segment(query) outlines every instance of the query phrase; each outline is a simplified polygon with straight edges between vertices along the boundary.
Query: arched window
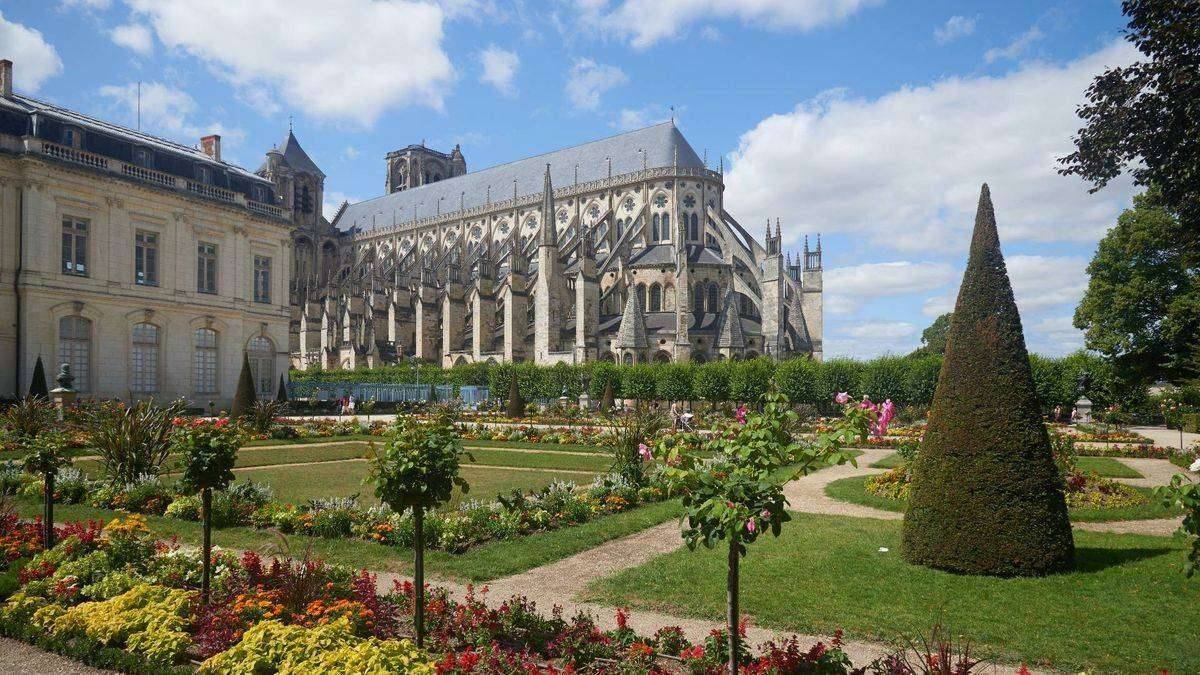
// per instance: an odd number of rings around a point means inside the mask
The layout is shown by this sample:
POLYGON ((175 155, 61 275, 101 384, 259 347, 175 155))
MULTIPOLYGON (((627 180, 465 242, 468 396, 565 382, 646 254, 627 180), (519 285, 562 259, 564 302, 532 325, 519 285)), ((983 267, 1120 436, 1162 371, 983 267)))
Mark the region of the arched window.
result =
POLYGON ((660 240, 660 215, 656 213, 652 217, 651 244, 660 240))
POLYGON ((74 388, 81 393, 90 392, 91 332, 91 323, 88 319, 77 316, 68 316, 59 319, 59 343, 58 354, 59 364, 68 364, 74 376, 74 388))
POLYGON ((274 343, 267 337, 259 336, 250 339, 247 345, 247 355, 250 366, 252 378, 259 397, 270 396, 273 388, 275 373, 274 360, 275 362, 274 343))
POLYGON ((643 311, 648 307, 647 288, 645 284, 638 284, 636 288, 638 295, 639 302, 643 311))
POLYGON ((618 219, 616 223, 616 238, 620 239, 624 231, 625 223, 624 219, 618 219))
POLYGON ((626 353, 624 356, 623 361, 625 365, 632 365, 634 361, 633 360, 633 355, 630 353, 626 353))
POLYGON ((649 293, 649 311, 656 312, 661 311, 662 307, 662 287, 657 283, 655 283, 650 286, 649 293))
POLYGON ((153 394, 158 391, 159 371, 159 328, 151 323, 140 323, 133 326, 132 333, 131 368, 131 389, 134 394, 153 394))
POLYGON ((699 220, 696 213, 692 213, 690 216, 690 239, 694 241, 700 241, 699 228, 699 220))
POLYGON ((670 214, 665 212, 662 216, 661 237, 660 241, 670 241, 670 214))
POLYGON ((705 284, 702 282, 698 282, 694 288, 693 310, 703 312, 705 308, 705 284))
POLYGON ((207 328, 199 328, 194 331, 194 347, 193 366, 194 388, 196 394, 218 394, 217 377, 218 362, 217 349, 217 332, 207 328))
POLYGON ((708 311, 714 313, 720 313, 720 308, 718 303, 719 291, 719 286, 716 282, 709 285, 707 292, 707 297, 708 311))

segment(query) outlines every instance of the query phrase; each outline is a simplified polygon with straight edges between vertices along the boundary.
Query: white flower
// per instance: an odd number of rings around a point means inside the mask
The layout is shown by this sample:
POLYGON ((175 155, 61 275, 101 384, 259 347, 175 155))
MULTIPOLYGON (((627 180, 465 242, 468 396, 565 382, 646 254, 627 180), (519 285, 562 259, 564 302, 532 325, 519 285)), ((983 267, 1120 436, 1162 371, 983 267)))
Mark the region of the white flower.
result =
POLYGON ((878 549, 880 553, 885 553, 889 552, 889 548, 885 547, 881 547, 878 549))
POLYGON ((1190 465, 1189 469, 1194 472, 1200 472, 1200 456, 1190 465))

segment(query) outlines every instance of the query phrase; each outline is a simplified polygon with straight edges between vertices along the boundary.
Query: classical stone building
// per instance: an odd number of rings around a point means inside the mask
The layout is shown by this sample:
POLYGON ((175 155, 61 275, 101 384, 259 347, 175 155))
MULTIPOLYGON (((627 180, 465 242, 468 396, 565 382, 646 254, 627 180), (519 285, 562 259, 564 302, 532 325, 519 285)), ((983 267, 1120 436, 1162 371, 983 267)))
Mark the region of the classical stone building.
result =
POLYGON ((84 397, 169 400, 182 396, 198 406, 229 406, 246 353, 261 394, 271 395, 288 366, 289 296, 293 220, 290 205, 278 206, 275 183, 221 160, 219 136, 205 137, 197 150, 12 92, 12 63, 0 60, 0 398, 27 391, 36 359, 41 356, 51 381, 60 363, 70 363, 76 376, 75 385, 84 397))
POLYGON ((767 224, 762 245, 725 210, 723 172, 709 170, 672 122, 469 173, 460 147, 447 154, 417 144, 386 155, 385 195, 355 204, 343 204, 330 223, 319 212, 325 176, 290 133, 258 171, 292 207, 295 249, 290 296, 292 304, 292 360, 294 367, 352 368, 397 362, 411 356, 448 365, 484 361, 581 362, 603 360, 625 363, 714 360, 822 354, 822 270, 820 241, 793 257, 783 252, 779 221, 767 224))

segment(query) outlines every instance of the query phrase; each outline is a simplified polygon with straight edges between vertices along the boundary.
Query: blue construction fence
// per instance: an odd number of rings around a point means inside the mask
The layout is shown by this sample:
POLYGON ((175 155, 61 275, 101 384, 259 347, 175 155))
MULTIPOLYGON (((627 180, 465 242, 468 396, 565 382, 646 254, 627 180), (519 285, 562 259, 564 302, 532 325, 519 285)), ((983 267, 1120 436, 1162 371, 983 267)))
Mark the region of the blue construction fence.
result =
POLYGON ((466 407, 475 408, 487 401, 489 394, 489 388, 485 386, 468 386, 417 384, 379 383, 306 383, 289 382, 287 386, 289 399, 306 399, 312 401, 331 401, 346 396, 353 396, 357 402, 372 400, 380 403, 429 402, 436 386, 436 399, 443 402, 457 399, 466 407))

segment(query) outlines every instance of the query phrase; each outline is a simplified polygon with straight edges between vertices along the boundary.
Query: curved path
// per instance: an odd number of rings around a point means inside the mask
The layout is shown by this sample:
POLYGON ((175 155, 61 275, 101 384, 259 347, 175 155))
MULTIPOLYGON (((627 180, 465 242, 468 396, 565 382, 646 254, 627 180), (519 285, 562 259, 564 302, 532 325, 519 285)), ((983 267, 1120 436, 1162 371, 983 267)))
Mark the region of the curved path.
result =
POLYGON ((808 513, 889 520, 898 520, 904 518, 902 513, 883 510, 830 498, 825 492, 825 487, 834 481, 849 477, 870 475, 884 473, 886 469, 872 468, 871 464, 893 453, 894 449, 864 449, 856 459, 857 467, 848 463, 821 470, 803 477, 786 485, 784 491, 791 510, 808 513))

